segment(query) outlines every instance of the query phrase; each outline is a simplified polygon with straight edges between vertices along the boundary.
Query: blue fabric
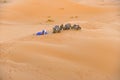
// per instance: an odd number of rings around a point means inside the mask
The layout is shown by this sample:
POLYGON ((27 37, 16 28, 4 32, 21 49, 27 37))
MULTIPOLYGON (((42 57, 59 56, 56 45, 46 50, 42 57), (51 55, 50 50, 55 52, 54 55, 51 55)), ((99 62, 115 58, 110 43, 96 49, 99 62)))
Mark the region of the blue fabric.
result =
POLYGON ((42 32, 37 32, 36 35, 43 35, 42 32))
POLYGON ((41 32, 37 32, 36 35, 39 35, 37 36, 48 34, 46 30, 42 30, 41 32))

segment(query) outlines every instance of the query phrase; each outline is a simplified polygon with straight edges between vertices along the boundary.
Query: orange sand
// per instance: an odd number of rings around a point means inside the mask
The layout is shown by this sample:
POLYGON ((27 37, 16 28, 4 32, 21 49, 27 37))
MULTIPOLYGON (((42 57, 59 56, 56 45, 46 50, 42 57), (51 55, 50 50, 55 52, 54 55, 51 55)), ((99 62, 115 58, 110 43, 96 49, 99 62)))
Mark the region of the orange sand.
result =
MULTIPOLYGON (((119 9, 117 5, 105 2, 105 6, 107 3, 107 7, 103 7, 94 5, 92 6, 88 4, 86 0, 86 5, 79 2, 71 0, 12 0, 5 4, 0 3, 1 6, 0 11, 1 11, 0 16, 0 80, 119 80, 119 73, 120 41, 120 20, 119 9), (63 31, 58 34, 52 34, 52 27, 57 24, 67 23, 69 22, 73 24, 76 23, 81 25, 82 29, 81 31, 76 31, 72 30, 68 31, 63 31), (50 33, 47 35, 38 37, 33 35, 36 32, 41 30, 46 29, 50 33), (47 22, 48 19, 53 20, 53 22, 47 22)), ((94 4, 97 3, 93 0, 94 4)))

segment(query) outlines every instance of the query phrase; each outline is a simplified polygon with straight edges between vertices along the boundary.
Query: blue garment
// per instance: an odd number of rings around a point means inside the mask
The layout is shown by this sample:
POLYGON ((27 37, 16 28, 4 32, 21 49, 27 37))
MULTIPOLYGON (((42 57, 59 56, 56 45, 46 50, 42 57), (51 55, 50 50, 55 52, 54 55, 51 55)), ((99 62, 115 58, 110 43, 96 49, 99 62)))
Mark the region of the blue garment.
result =
POLYGON ((49 33, 45 30, 40 31, 42 32, 37 32, 36 35, 40 36, 41 35, 45 35, 49 33))

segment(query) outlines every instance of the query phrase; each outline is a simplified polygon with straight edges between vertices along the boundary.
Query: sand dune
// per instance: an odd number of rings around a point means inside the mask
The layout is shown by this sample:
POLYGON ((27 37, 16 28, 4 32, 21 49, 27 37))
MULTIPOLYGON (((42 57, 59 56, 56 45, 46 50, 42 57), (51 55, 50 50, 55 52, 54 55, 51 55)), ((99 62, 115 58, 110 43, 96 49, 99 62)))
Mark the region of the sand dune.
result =
POLYGON ((93 1, 89 0, 71 0, 74 1, 81 3, 79 4, 84 4, 92 6, 106 7, 116 7, 117 6, 118 7, 120 3, 120 1, 118 0, 91 0, 93 1))
POLYGON ((83 19, 86 18, 93 17, 94 13, 96 15, 100 15, 98 14, 110 11, 111 13, 111 7, 110 9, 108 8, 95 7, 79 4, 76 3, 69 0, 48 0, 50 1, 46 0, 34 0, 36 1, 28 0, 19 2, 19 1, 15 3, 14 2, 14 0, 13 1, 13 2, 9 3, 8 5, 4 5, 2 8, 1 18, 3 23, 12 22, 13 24, 13 21, 17 23, 28 23, 26 24, 35 23, 39 23, 37 24, 45 22, 50 15, 50 19, 52 19, 56 22, 64 22, 69 20, 67 19, 69 19, 73 16, 78 16, 78 17, 83 19), (28 4, 25 4, 26 3, 28 4))
MULTIPOLYGON (((71 0, 24 0, 12 0, 8 2, 10 3, 2 4, 0 20, 0 76, 0 80, 119 80, 119 65, 120 49, 119 51, 120 43, 120 24, 119 13, 118 8, 114 7, 105 7, 91 6, 87 4, 83 5, 82 3, 74 2, 71 0), (75 30, 63 31, 58 34, 52 34, 52 27, 57 24, 62 24, 60 23, 64 23, 80 24, 83 30, 79 31, 73 31, 75 30), (38 31, 43 30, 41 29, 46 29, 50 34, 43 36, 34 36, 33 34, 38 31), (47 22, 48 19, 55 21, 52 22, 47 22)), ((94 0, 94 4, 98 4, 94 0)))

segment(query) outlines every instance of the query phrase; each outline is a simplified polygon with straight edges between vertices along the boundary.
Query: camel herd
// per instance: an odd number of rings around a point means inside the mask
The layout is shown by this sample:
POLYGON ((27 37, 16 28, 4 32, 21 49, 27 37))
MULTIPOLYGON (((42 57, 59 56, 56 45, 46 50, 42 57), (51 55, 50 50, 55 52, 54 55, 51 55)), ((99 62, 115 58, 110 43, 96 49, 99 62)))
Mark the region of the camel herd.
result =
POLYGON ((63 30, 71 30, 69 29, 77 30, 81 30, 81 27, 80 26, 76 24, 72 25, 69 23, 68 23, 64 25, 62 23, 59 27, 59 25, 54 26, 53 29, 53 33, 60 33, 62 29, 63 30))
MULTIPOLYGON (((69 23, 68 23, 64 25, 63 24, 54 26, 53 29, 53 33, 59 33, 63 30, 71 30, 69 29, 76 30, 81 30, 81 27, 80 26, 75 24, 73 25, 72 25, 69 23)), ((41 35, 45 35, 49 33, 45 30, 41 30, 43 31, 40 31, 34 34, 35 35, 40 36, 41 35)))

